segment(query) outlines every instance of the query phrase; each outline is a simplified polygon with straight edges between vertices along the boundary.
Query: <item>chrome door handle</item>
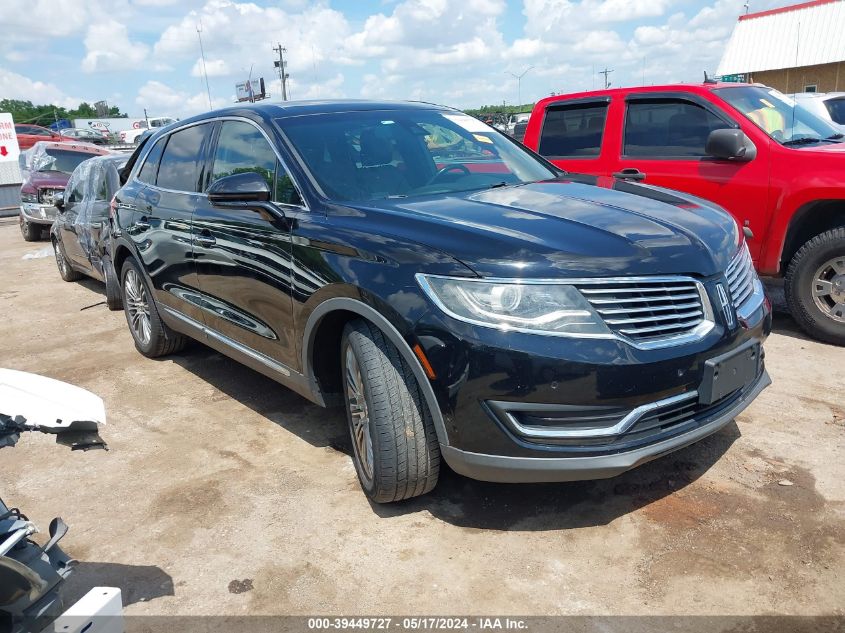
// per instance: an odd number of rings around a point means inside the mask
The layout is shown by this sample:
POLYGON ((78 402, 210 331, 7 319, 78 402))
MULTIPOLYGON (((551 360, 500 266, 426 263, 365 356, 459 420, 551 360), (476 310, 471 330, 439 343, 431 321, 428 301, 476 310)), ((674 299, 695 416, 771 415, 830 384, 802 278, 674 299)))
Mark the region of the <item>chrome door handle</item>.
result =
POLYGON ((209 235, 197 235, 195 238, 197 244, 203 247, 210 247, 216 244, 216 240, 213 236, 209 235))
POLYGON ((140 231, 144 231, 149 229, 151 225, 150 225, 146 216, 142 216, 140 219, 134 222, 134 228, 140 231))
POLYGON ((612 176, 618 179, 640 181, 645 179, 647 175, 636 168, 625 168, 620 171, 612 173, 612 176))

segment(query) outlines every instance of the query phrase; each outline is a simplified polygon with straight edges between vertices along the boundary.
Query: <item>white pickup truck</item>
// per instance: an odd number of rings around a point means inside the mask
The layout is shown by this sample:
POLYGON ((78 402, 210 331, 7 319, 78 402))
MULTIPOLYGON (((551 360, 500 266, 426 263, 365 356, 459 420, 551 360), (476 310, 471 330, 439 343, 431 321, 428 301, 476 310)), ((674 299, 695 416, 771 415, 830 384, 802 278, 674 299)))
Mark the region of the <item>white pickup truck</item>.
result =
POLYGON ((144 133, 147 129, 152 129, 164 127, 176 121, 176 119, 168 117, 152 117, 139 122, 139 127, 120 132, 119 136, 122 143, 133 144, 137 142, 139 136, 144 133))

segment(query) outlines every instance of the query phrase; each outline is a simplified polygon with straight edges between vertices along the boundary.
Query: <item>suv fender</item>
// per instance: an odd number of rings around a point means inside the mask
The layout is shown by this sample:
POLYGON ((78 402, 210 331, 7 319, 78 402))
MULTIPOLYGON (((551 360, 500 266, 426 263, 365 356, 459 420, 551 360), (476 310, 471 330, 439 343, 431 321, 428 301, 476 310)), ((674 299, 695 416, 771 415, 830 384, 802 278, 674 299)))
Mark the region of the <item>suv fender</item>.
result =
POLYGON ((303 333, 302 364, 309 384, 316 386, 319 382, 315 373, 314 357, 316 344, 316 335, 324 318, 334 312, 351 312, 367 320, 374 325, 396 346, 403 358, 411 368, 423 394, 432 416, 439 444, 445 446, 449 444, 442 413, 432 386, 419 361, 400 332, 387 318, 370 306, 360 301, 346 297, 336 297, 327 300, 316 307, 307 320, 303 333))

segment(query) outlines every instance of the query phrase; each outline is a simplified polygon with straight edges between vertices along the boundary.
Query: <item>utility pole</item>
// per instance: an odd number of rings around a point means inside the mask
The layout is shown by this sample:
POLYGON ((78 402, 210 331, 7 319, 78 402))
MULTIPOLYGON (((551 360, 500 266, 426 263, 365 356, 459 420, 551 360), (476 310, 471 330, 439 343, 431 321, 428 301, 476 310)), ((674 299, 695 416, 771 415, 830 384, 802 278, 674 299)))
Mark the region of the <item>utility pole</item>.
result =
POLYGON ((200 49, 201 53, 201 57, 203 72, 207 93, 208 102, 209 106, 209 110, 213 109, 209 86, 205 60, 204 52, 201 35, 202 30, 202 26, 201 22, 197 24, 196 28, 198 35, 200 49))
POLYGON ((281 83, 282 91, 282 101, 288 101, 287 86, 287 81, 290 76, 286 71, 287 62, 284 59, 284 53, 287 52, 286 48, 282 47, 279 42, 277 46, 272 49, 277 52, 278 52, 279 60, 275 61, 274 64, 278 71, 281 83))
POLYGON ((602 71, 599 71, 598 75, 599 74, 605 75, 604 76, 604 88, 607 89, 611 86, 611 82, 609 81, 608 77, 610 73, 615 72, 613 71, 615 70, 606 68, 602 71))
POLYGON ((518 85, 518 107, 522 107, 521 92, 521 80, 524 75, 534 68, 534 66, 530 66, 524 71, 518 75, 508 71, 504 71, 508 74, 517 79, 518 85))

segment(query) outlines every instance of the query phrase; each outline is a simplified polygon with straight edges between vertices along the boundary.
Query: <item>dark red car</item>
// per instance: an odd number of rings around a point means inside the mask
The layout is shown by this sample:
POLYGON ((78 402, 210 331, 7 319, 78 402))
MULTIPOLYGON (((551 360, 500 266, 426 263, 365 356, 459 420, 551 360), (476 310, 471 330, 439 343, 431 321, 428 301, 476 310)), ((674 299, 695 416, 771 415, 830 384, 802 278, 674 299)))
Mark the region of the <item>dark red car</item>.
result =
POLYGON ((750 252, 757 270, 763 275, 784 276, 786 298, 793 316, 811 336, 845 346, 845 146, 841 131, 779 92, 761 84, 708 83, 624 88, 548 97, 534 105, 523 143, 565 170, 593 175, 608 182, 635 181, 690 193, 726 208, 746 230, 750 252))
POLYGON ((40 141, 52 141, 56 142, 64 140, 58 133, 46 128, 40 126, 29 124, 15 124, 15 130, 20 150, 25 150, 30 148, 36 143, 40 141))
POLYGON ((85 144, 40 142, 21 155, 21 164, 23 180, 21 188, 21 206, 19 216, 19 222, 22 235, 27 242, 40 240, 44 229, 48 229, 55 219, 57 210, 54 204, 57 193, 64 191, 71 174, 80 163, 95 156, 110 154, 108 150, 85 144))

